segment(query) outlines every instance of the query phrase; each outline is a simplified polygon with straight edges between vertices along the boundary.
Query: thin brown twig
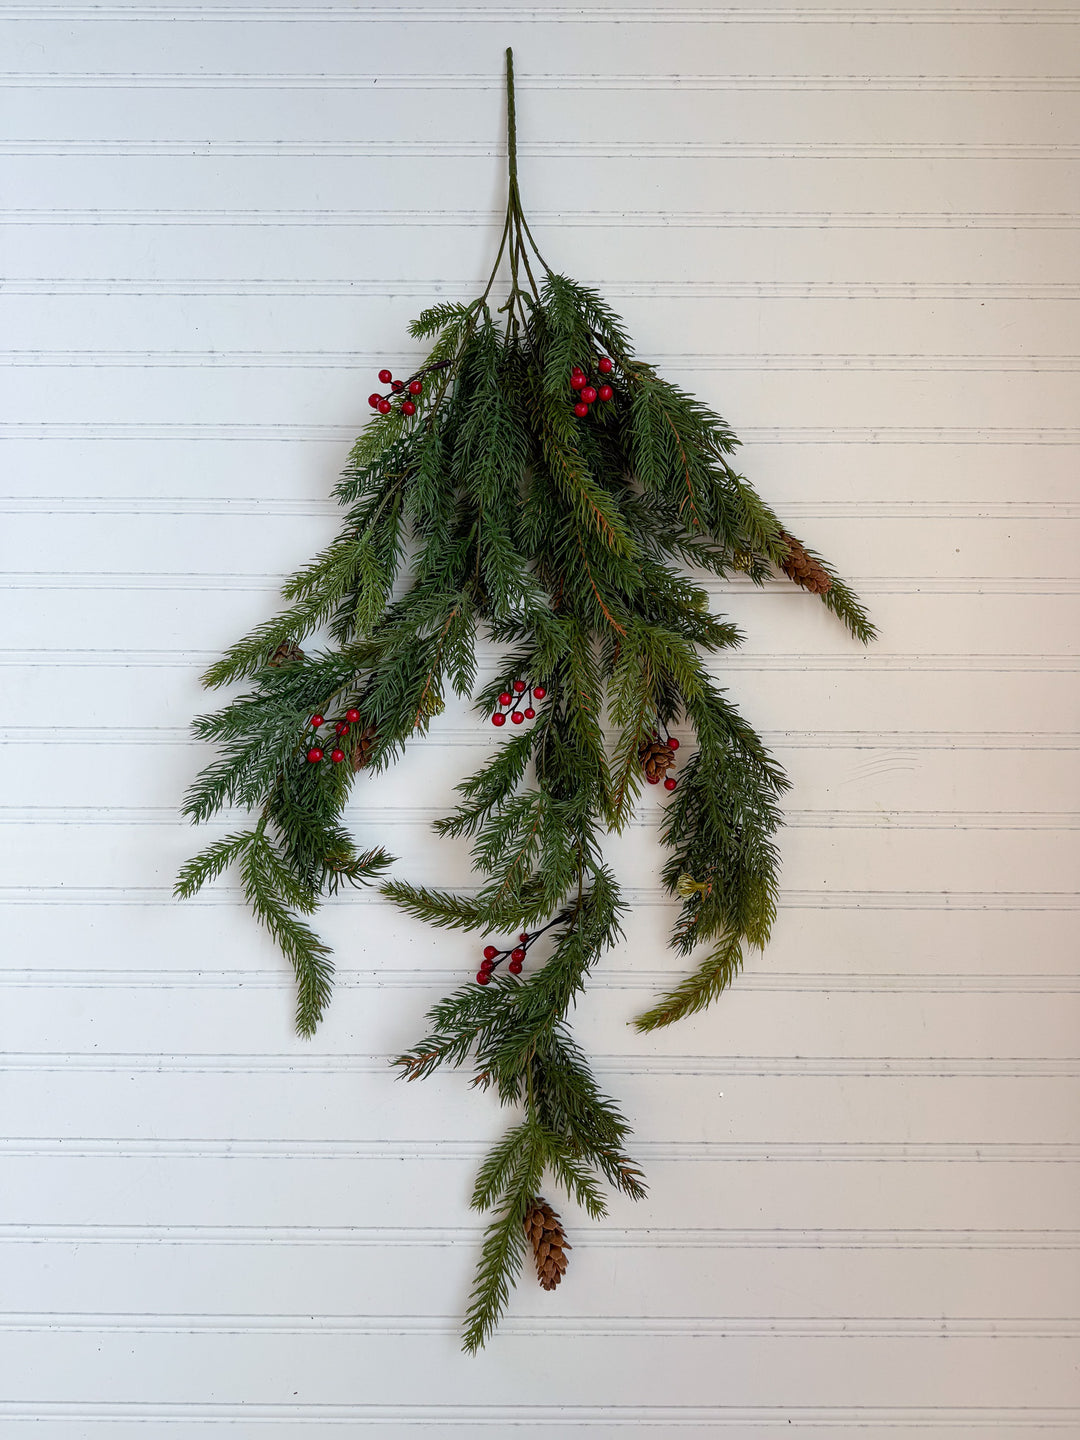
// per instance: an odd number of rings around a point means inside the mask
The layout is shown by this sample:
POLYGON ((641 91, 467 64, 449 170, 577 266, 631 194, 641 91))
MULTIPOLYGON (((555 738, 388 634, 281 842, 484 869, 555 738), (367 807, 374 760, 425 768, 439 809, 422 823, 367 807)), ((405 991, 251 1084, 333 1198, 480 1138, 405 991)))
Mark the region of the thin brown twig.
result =
POLYGON ((592 572, 579 533, 576 538, 594 595, 609 624, 617 633, 625 638, 627 632, 613 617, 605 604, 593 577, 592 572))

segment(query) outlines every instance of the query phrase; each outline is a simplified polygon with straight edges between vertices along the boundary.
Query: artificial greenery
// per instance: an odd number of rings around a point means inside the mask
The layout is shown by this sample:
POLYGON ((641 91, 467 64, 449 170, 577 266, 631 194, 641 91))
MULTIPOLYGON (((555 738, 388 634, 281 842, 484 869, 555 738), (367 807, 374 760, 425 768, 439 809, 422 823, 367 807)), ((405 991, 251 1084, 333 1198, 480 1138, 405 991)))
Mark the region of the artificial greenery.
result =
POLYGON ((512 58, 508 51, 509 194, 500 250, 484 293, 470 304, 442 303, 422 313, 410 334, 432 343, 409 414, 395 394, 358 439, 335 493, 345 512, 339 537, 283 587, 288 608, 241 640, 203 677, 210 688, 245 680, 249 691, 194 727, 219 753, 191 789, 184 812, 201 823, 226 806, 251 810, 254 825, 211 846, 181 870, 176 893, 186 896, 235 865, 247 900, 296 970, 298 1031, 310 1036, 330 999, 332 957, 305 919, 341 885, 378 881, 392 860, 381 848, 359 854, 342 820, 354 780, 387 768, 456 693, 488 716, 520 676, 543 688, 533 724, 513 730, 481 770, 458 785, 460 804, 435 826, 442 836, 470 840, 478 887, 455 893, 383 879, 380 893, 426 923, 488 936, 547 928, 550 953, 541 966, 465 984, 431 1010, 428 1034, 397 1062, 409 1080, 464 1064, 519 1117, 481 1166, 471 1204, 490 1214, 463 1341, 470 1352, 483 1345, 498 1321, 527 1251, 525 1222, 546 1174, 594 1218, 604 1214, 603 1182, 637 1199, 643 1178, 627 1154, 628 1123, 596 1082, 567 1017, 601 955, 620 941, 626 913, 617 877, 604 858, 604 837, 628 824, 642 788, 641 746, 674 723, 694 735, 694 749, 663 812, 664 887, 682 900, 670 942, 680 956, 705 950, 695 967, 635 1022, 644 1032, 669 1024, 715 1000, 741 968, 747 947, 765 946, 776 909, 783 772, 713 678, 708 660, 741 643, 736 626, 711 614, 699 576, 740 574, 761 586, 782 571, 818 595, 861 642, 874 631, 849 587, 791 535, 730 463, 737 441, 723 420, 635 355, 622 323, 595 292, 551 270, 539 254, 521 208, 516 166, 512 58), (569 379, 576 366, 592 372, 608 356, 613 396, 579 417, 569 379), (348 716, 334 727, 347 763, 312 762, 310 718, 348 716), (483 636, 502 650, 494 675, 478 688, 475 650, 483 636), (496 311, 490 296, 505 259, 510 293, 496 311), (303 654, 298 643, 320 631, 326 648, 303 654))

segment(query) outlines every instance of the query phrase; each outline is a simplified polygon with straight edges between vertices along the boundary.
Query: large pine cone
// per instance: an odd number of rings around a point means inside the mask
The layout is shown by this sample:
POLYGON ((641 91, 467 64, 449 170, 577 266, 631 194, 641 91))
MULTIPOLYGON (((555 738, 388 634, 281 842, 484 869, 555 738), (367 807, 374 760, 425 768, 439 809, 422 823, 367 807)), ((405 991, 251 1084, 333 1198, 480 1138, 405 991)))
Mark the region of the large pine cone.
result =
POLYGON ((676 762, 674 753, 656 734, 641 742, 638 750, 639 760, 649 778, 655 780, 662 780, 666 772, 676 762))
POLYGON ((792 581, 813 593, 823 595, 832 588, 832 580, 821 564, 809 555, 802 544, 794 537, 782 530, 781 538, 788 549, 787 558, 781 562, 781 567, 792 581))
POLYGON ((269 667, 278 668, 284 665, 301 662, 304 658, 304 653, 294 641, 283 641, 273 652, 266 662, 269 667))
POLYGON ((524 1222, 524 1229, 533 1249, 539 1283, 546 1291, 553 1290, 559 1283, 568 1263, 565 1252, 573 1248, 566 1242, 565 1233, 558 1215, 542 1197, 535 1197, 530 1201, 524 1222))
POLYGON ((377 732, 374 726, 366 725, 353 746, 351 758, 354 772, 358 771, 367 764, 371 750, 377 739, 377 732))

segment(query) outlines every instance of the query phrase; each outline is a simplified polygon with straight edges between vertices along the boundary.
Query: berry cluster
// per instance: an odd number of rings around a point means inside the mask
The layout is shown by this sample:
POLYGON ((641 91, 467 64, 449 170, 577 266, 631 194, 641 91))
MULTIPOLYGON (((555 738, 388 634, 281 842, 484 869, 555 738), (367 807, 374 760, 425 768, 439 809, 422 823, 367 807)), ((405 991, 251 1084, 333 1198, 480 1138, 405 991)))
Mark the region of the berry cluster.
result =
MULTIPOLYGON (((351 725, 360 721, 360 711, 350 707, 345 713, 344 718, 334 723, 334 734, 340 741, 348 734, 351 725)), ((325 753, 323 746, 317 743, 307 751, 307 761, 315 765, 323 760, 325 753)), ((329 758, 333 764, 339 764, 346 758, 345 753, 338 745, 330 750, 329 758)), ((315 731, 328 723, 320 713, 310 717, 310 727, 315 731)))
MULTIPOLYGON (((614 390, 610 383, 603 381, 597 385, 593 385, 585 371, 576 365, 571 373, 570 382, 571 389, 577 393, 578 398, 573 408, 577 418, 585 418, 588 414, 591 405, 597 401, 606 402, 613 398, 614 390)), ((609 375, 613 368, 613 361, 604 355, 597 363, 597 368, 601 375, 609 375)))
POLYGON ((378 378, 381 383, 390 387, 390 395, 384 395, 374 392, 369 396, 369 405, 383 415, 389 414, 393 407, 390 396, 397 396, 407 390, 407 396, 400 404, 401 413, 406 416, 413 416, 417 407, 413 398, 422 394, 423 386, 421 380, 415 378, 407 382, 393 379, 392 372, 384 368, 378 372, 378 378))
POLYGON ((517 943, 502 950, 490 944, 485 947, 480 969, 476 976, 477 983, 481 985, 489 984, 494 970, 505 960, 510 959, 507 968, 509 973, 516 975, 521 973, 528 949, 541 935, 559 921, 551 921, 549 924, 531 933, 523 931, 519 934, 517 943))
POLYGON ((505 725, 508 713, 513 724, 520 724, 526 719, 532 720, 536 714, 532 703, 533 699, 542 700, 547 692, 543 686, 528 686, 524 680, 514 680, 511 690, 502 691, 498 697, 499 709, 492 715, 492 722, 497 728, 505 725))

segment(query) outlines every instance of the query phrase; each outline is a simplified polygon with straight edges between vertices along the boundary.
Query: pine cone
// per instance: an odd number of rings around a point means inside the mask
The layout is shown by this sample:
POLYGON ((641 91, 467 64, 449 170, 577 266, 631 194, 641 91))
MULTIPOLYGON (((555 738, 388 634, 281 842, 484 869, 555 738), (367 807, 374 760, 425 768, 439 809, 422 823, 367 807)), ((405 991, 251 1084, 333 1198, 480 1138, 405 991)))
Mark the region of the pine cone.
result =
POLYGON ((353 771, 357 772, 367 764, 372 749, 377 739, 377 732, 374 726, 368 725, 363 728, 359 737, 353 747, 351 756, 353 771))
POLYGON ((289 664, 300 662, 305 658, 302 649, 293 641, 283 641, 274 651, 266 662, 269 667, 276 668, 289 664))
POLYGON ((662 780, 666 772, 675 762, 675 754, 656 734, 640 743, 638 753, 639 759, 648 777, 662 780))
POLYGON ((800 542, 788 533, 782 531, 780 537, 788 549, 787 558, 781 562, 781 567, 792 581, 813 593, 823 595, 832 588, 832 580, 821 564, 810 556, 800 542))
POLYGON ((544 1290, 553 1290, 559 1283, 568 1263, 565 1252, 573 1248, 566 1243, 565 1233, 558 1215, 542 1197, 533 1197, 530 1202, 524 1221, 525 1231, 533 1249, 539 1282, 544 1290))

